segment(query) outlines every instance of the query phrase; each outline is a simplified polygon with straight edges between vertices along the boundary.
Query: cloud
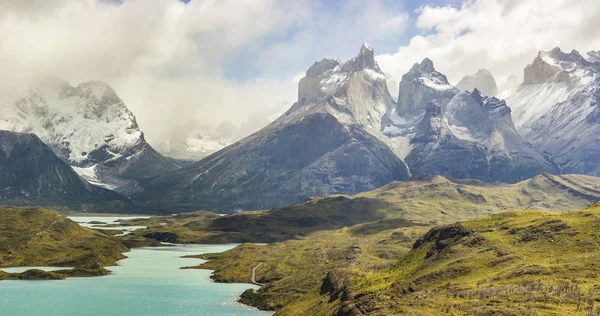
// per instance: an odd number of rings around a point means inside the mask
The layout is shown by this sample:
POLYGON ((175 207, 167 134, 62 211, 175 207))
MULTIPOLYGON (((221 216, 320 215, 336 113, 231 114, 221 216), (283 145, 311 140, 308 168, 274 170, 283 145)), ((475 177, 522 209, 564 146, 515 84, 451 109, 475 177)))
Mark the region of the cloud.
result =
POLYGON ((427 57, 433 60, 437 69, 446 74, 451 82, 456 83, 465 75, 474 73, 481 68, 488 68, 495 76, 500 86, 512 73, 522 78, 523 68, 533 60, 539 50, 549 50, 558 45, 564 50, 576 49, 582 52, 600 48, 600 8, 595 0, 572 1, 568 0, 473 0, 464 2, 459 7, 427 5, 416 10, 416 26, 421 34, 414 36, 407 45, 400 46, 395 53, 380 55, 376 58, 383 69, 399 79, 413 64, 427 57))
POLYGON ((257 113, 263 113, 265 108, 282 108, 281 104, 292 104, 297 96, 298 73, 303 72, 316 60, 326 57, 348 58, 356 54, 362 41, 386 43, 404 31, 408 17, 399 7, 389 8, 391 1, 345 1, 341 2, 258 0, 243 1, 231 0, 193 0, 186 4, 177 0, 51 0, 43 1, 21 0, 5 0, 0 2, 0 68, 4 71, 0 83, 0 92, 6 100, 6 93, 18 91, 40 76, 50 75, 62 78, 74 84, 90 80, 103 80, 111 85, 135 114, 148 139, 158 139, 180 124, 228 121, 241 125, 257 113))

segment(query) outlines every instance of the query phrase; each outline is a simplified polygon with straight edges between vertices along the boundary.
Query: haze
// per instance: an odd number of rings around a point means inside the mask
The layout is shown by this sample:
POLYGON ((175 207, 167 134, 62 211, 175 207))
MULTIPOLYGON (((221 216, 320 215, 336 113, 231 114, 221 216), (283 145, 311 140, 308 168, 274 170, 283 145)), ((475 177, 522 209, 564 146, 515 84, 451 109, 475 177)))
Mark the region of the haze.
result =
POLYGON ((237 139, 258 129, 291 106, 296 99, 298 81, 313 62, 325 57, 345 59, 355 55, 363 41, 375 46, 377 61, 383 70, 397 80, 416 62, 425 57, 432 59, 437 69, 447 75, 452 84, 484 67, 493 73, 500 87, 510 75, 522 76, 522 69, 540 51, 560 46, 565 52, 575 48, 582 52, 600 49, 600 8, 595 1, 505 1, 495 0, 455 1, 434 1, 425 5, 416 1, 228 1, 127 0, 123 1, 94 0, 72 1, 61 0, 43 1, 2 0, 0 6, 0 68, 5 75, 0 83, 1 102, 12 102, 29 83, 43 76, 59 77, 75 85, 88 80, 103 80, 110 84, 133 112, 151 144, 155 144, 186 126, 207 126, 208 130, 223 122, 239 127, 237 139))

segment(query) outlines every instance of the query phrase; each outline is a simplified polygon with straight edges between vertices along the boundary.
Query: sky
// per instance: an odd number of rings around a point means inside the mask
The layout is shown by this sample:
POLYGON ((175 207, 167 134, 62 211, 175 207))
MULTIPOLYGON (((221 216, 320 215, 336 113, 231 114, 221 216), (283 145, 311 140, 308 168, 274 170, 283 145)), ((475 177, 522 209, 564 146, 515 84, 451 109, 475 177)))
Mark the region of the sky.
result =
POLYGON ((36 78, 49 75, 64 79, 75 85, 90 80, 102 80, 110 84, 136 116, 139 124, 150 142, 156 142, 181 126, 212 125, 225 121, 241 126, 250 122, 264 122, 256 117, 271 117, 291 106, 297 97, 297 83, 311 64, 325 57, 345 60, 357 54, 362 43, 367 42, 375 48, 376 59, 383 70, 398 80, 415 63, 426 57, 432 59, 437 70, 447 75, 452 84, 483 67, 490 70, 500 85, 512 74, 521 78, 523 69, 540 51, 559 46, 564 50, 576 49, 582 52, 600 49, 600 9, 595 0, 439 0, 435 1, 391 0, 190 0, 0 0, 0 94, 13 94, 36 78))

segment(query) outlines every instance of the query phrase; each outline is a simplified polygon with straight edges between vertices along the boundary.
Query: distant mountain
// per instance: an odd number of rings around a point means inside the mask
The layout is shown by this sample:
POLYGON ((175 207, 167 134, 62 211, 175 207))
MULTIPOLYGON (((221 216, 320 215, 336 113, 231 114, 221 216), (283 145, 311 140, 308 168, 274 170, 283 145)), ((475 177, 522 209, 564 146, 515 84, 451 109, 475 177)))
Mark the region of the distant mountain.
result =
POLYGON ((138 182, 161 173, 179 168, 175 161, 158 153, 145 141, 144 136, 138 126, 135 118, 115 92, 105 83, 94 81, 83 83, 74 88, 64 81, 52 79, 44 81, 29 89, 25 95, 13 104, 4 104, 0 106, 0 129, 21 132, 34 133, 53 150, 58 157, 67 162, 84 178, 93 183, 127 194, 141 191, 138 182))
POLYGON ((7 205, 65 206, 80 204, 97 203, 109 201, 123 201, 127 199, 112 191, 95 186, 81 179, 75 171, 67 164, 56 156, 50 148, 46 145, 34 134, 25 134, 6 131, 0 131, 0 204, 7 205))
POLYGON ((484 69, 480 69, 473 75, 466 76, 461 79, 456 85, 457 88, 464 91, 472 91, 475 89, 479 90, 483 95, 491 97, 498 95, 498 88, 495 80, 492 74, 488 70, 484 69))
POLYGON ((308 197, 339 193, 355 193, 376 188, 394 180, 400 180, 409 178, 408 168, 395 153, 389 140, 381 131, 381 121, 385 112, 395 105, 387 89, 385 76, 375 62, 373 49, 365 43, 357 56, 346 62, 326 58, 311 66, 299 84, 298 101, 282 116, 258 132, 196 163, 143 182, 144 191, 134 197, 138 200, 159 199, 181 205, 190 205, 191 209, 203 208, 225 210, 270 208, 304 200, 308 197))
POLYGON ((540 150, 554 158, 564 173, 580 173, 600 176, 600 104, 600 63, 598 52, 593 51, 583 56, 575 50, 568 53, 561 51, 558 47, 546 52, 541 52, 524 70, 524 80, 520 87, 506 97, 506 101, 513 111, 513 117, 517 129, 522 136, 540 150))
POLYGON ((521 83, 519 79, 518 79, 516 75, 510 75, 506 80, 501 86, 499 92, 497 96, 499 98, 505 98, 515 91, 520 85, 521 83))
POLYGON ((471 178, 494 182, 516 182, 544 172, 557 173, 558 169, 551 161, 521 138, 513 124, 510 109, 505 102, 496 98, 484 96, 475 88, 472 93, 462 92, 450 85, 444 75, 436 71, 431 60, 425 59, 420 63, 415 64, 403 78, 400 84, 400 94, 397 107, 388 112, 385 117, 383 130, 401 149, 400 157, 405 159, 413 175, 426 174, 438 174, 458 178, 471 178))

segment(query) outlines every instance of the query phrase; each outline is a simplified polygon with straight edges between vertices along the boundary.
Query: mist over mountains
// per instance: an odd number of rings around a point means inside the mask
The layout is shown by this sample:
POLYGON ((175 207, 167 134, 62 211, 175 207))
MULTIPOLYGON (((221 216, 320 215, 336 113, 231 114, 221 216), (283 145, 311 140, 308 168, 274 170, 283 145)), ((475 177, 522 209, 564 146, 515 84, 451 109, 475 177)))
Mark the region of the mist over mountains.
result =
POLYGON ((67 163, 85 180, 132 197, 134 201, 146 202, 155 200, 189 209, 200 208, 225 210, 270 208, 304 200, 309 197, 340 193, 352 194, 377 188, 389 182, 423 174, 438 174, 454 178, 475 179, 491 182, 517 182, 545 172, 550 173, 570 172, 597 175, 597 147, 596 126, 600 62, 595 51, 583 56, 577 52, 564 53, 558 48, 540 53, 524 70, 524 82, 517 88, 500 92, 491 73, 485 69, 464 78, 454 87, 428 58, 412 66, 398 84, 398 98, 394 100, 389 91, 391 79, 378 66, 372 46, 364 43, 356 56, 344 62, 334 59, 324 59, 313 64, 298 84, 298 100, 290 109, 270 123, 277 108, 264 109, 241 127, 226 123, 203 125, 189 123, 167 132, 157 147, 160 153, 147 143, 134 115, 107 83, 90 81, 74 87, 57 79, 40 80, 12 104, 2 104, 0 123, 4 130, 34 133, 51 148, 58 158, 67 163), (503 100, 485 93, 502 95, 503 100))

